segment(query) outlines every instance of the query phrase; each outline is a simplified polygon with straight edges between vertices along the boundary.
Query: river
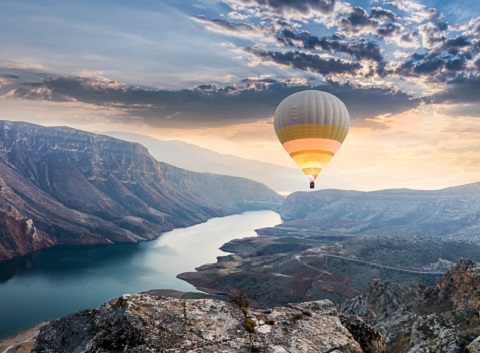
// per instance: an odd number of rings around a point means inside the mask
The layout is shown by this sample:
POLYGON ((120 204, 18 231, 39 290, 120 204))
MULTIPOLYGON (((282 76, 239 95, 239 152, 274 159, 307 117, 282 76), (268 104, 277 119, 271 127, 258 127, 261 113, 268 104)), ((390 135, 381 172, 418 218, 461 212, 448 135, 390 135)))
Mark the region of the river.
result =
POLYGON ((272 211, 250 211, 243 214, 211 219, 205 223, 164 233, 154 241, 129 244, 121 244, 97 246, 60 246, 36 252, 13 260, 0 263, 0 339, 13 334, 22 329, 43 321, 48 321, 82 309, 96 307, 111 299, 126 293, 136 293, 152 289, 172 289, 184 291, 195 291, 195 287, 175 277, 180 273, 190 271, 202 264, 216 262, 216 257, 226 254, 217 248, 233 239, 255 236, 255 229, 273 226, 281 222, 280 216, 272 211))

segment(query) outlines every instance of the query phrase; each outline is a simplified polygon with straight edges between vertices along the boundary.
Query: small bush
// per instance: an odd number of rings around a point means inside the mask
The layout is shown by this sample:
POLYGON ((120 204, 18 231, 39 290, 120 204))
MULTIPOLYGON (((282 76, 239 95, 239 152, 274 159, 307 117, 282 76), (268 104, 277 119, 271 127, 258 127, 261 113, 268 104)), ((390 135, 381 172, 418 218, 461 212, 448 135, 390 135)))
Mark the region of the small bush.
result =
POLYGON ((233 302, 238 305, 238 306, 244 313, 249 306, 249 299, 245 291, 241 289, 240 289, 231 296, 233 302))
POLYGON ((269 319, 265 320, 266 324, 270 325, 274 325, 276 323, 276 319, 272 318, 267 318, 269 319))
POLYGON ((255 320, 254 320, 249 317, 246 317, 245 316, 243 325, 248 332, 254 333, 255 331, 256 324, 255 320))
POLYGON ((311 317, 313 316, 313 314, 310 310, 306 309, 304 309, 303 311, 302 309, 302 314, 306 316, 311 317))
POLYGON ((294 314, 294 318, 297 320, 299 320, 303 319, 303 315, 302 312, 297 312, 294 314))

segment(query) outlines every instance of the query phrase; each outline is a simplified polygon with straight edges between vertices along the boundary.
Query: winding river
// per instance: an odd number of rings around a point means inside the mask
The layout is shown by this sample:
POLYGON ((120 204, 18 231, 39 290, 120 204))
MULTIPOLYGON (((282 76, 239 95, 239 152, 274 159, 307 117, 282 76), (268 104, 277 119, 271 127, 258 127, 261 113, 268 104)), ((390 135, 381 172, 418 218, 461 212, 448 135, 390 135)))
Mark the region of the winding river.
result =
POLYGON ((82 309, 96 307, 106 301, 125 293, 136 293, 152 289, 172 289, 184 291, 195 291, 195 287, 175 277, 180 273, 190 271, 205 263, 215 262, 217 257, 225 254, 218 247, 233 239, 255 236, 255 229, 273 226, 281 222, 279 215, 272 211, 251 211, 243 214, 211 219, 205 223, 185 228, 180 228, 163 234, 154 241, 131 244, 121 244, 102 246, 65 247, 61 246, 36 252, 20 258, 0 263, 0 339, 13 334, 22 329, 42 321, 48 321, 82 309))

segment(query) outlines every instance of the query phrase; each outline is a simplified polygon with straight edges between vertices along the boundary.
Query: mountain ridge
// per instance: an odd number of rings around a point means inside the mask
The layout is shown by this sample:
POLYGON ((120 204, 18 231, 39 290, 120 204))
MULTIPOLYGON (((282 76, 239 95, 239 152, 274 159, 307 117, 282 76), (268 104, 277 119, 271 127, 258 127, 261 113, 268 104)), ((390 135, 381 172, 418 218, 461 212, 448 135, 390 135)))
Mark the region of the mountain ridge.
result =
POLYGON ((445 236, 463 238, 480 237, 480 182, 434 190, 392 189, 369 191, 336 190, 332 189, 309 192, 299 192, 289 195, 282 206, 281 215, 284 222, 281 226, 300 229, 318 228, 334 234, 339 233, 346 235, 384 235, 388 234, 428 236, 445 236))
POLYGON ((0 121, 0 235, 0 259, 5 259, 56 244, 89 244, 147 240, 154 238, 164 231, 203 222, 212 217, 221 216, 257 209, 278 209, 283 200, 281 196, 259 183, 242 178, 191 172, 155 160, 142 145, 66 127, 47 127, 21 122, 0 121))
MULTIPOLYGON (((245 177, 262 183, 279 192, 289 192, 308 188, 308 181, 300 170, 293 167, 285 167, 278 165, 240 157, 226 153, 221 153, 183 141, 173 140, 160 140, 149 136, 122 132, 107 131, 101 133, 106 135, 140 143, 148 148, 149 152, 158 160, 186 169, 198 172, 213 172, 217 174, 245 177)), ((345 181, 335 178, 327 176, 322 176, 322 185, 327 185, 340 188, 350 187, 352 185, 345 181)))

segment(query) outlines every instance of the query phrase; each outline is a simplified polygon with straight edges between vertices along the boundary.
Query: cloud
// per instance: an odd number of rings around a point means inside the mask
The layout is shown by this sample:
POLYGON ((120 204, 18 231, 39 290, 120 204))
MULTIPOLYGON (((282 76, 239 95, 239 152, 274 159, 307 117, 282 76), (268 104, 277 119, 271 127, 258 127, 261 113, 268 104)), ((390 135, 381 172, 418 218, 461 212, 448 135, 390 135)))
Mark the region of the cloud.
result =
POLYGON ((375 18, 371 17, 363 8, 357 6, 353 8, 349 15, 340 19, 338 22, 338 27, 343 30, 344 34, 350 35, 362 33, 374 33, 378 27, 381 22, 375 18))
POLYGON ((397 114, 419 106, 423 102, 419 99, 413 97, 402 91, 384 87, 376 87, 362 88, 350 83, 341 84, 336 82, 328 81, 328 85, 324 90, 338 96, 347 106, 351 116, 355 118, 372 118, 384 114, 397 114))
POLYGON ((448 23, 444 22, 429 22, 419 26, 419 32, 421 36, 422 40, 422 44, 425 48, 429 49, 433 48, 447 40, 446 30, 448 29, 448 23))
POLYGON ((337 22, 337 26, 341 31, 340 33, 350 37, 358 37, 358 35, 363 35, 372 34, 383 40, 396 43, 396 45, 404 47, 418 47, 418 32, 409 33, 400 22, 402 17, 389 10, 378 7, 371 8, 370 14, 363 8, 358 6, 352 8, 350 14, 341 18, 337 22))
POLYGON ((320 49, 335 53, 339 52, 348 54, 358 60, 371 60, 379 62, 383 61, 382 48, 377 44, 368 40, 350 41, 343 40, 341 36, 335 35, 319 38, 305 31, 298 34, 289 29, 283 29, 276 34, 277 40, 281 43, 288 46, 295 46, 297 42, 301 42, 304 49, 320 49))
POLYGON ((272 117, 276 107, 285 97, 296 92, 307 89, 319 89, 336 95, 345 102, 353 118, 368 118, 391 112, 399 112, 418 105, 420 101, 403 92, 389 88, 362 87, 330 81, 325 84, 313 86, 307 85, 304 79, 288 78, 280 81, 268 76, 253 76, 245 79, 238 83, 220 87, 214 84, 205 84, 189 89, 174 91, 141 88, 114 82, 105 78, 62 76, 46 78, 38 82, 26 82, 18 84, 11 91, 9 99, 23 99, 28 101, 67 103, 71 105, 87 105, 108 112, 108 119, 117 119, 117 123, 141 123, 147 126, 171 128, 188 128, 193 129, 206 127, 225 126, 233 124, 258 121, 272 117))
POLYGON ((438 39, 435 46, 424 54, 415 53, 407 60, 401 64, 397 70, 397 74, 408 76, 414 76, 418 77, 423 76, 428 77, 429 81, 441 82, 445 82, 458 76, 462 77, 466 72, 473 73, 478 72, 478 68, 476 65, 477 56, 480 52, 480 48, 478 44, 478 40, 467 37, 463 35, 456 36, 458 37, 448 39, 446 38, 438 39))
POLYGON ((300 1, 284 0, 225 0, 223 1, 235 9, 240 9, 244 10, 248 8, 263 12, 267 14, 281 15, 288 18, 291 17, 309 17, 332 14, 334 12, 335 8, 339 1, 335 0, 304 0, 300 1))
POLYGON ((245 51, 256 56, 265 62, 272 62, 281 65, 293 67, 297 69, 319 73, 324 75, 337 74, 353 74, 362 68, 359 63, 345 61, 338 59, 325 59, 318 55, 314 54, 309 54, 298 51, 291 51, 285 52, 264 50, 253 47, 246 47, 245 51))
POLYGON ((398 24, 394 23, 388 23, 378 28, 376 33, 380 36, 385 38, 387 37, 391 37, 396 36, 400 34, 404 31, 404 27, 398 24))
POLYGON ((378 7, 373 7, 370 13, 371 17, 379 19, 395 21, 399 20, 399 16, 392 12, 393 11, 388 10, 378 7))
POLYGON ((392 6, 401 11, 405 12, 407 16, 405 18, 407 22, 421 23, 421 22, 435 18, 440 16, 440 13, 436 9, 428 7, 422 4, 412 0, 393 0, 389 1, 384 1, 384 4, 392 6))
POLYGON ((408 33, 404 33, 398 38, 399 42, 398 42, 400 46, 407 48, 419 48, 419 43, 418 41, 420 34, 416 31, 408 33))
POLYGON ((255 27, 249 24, 243 23, 236 23, 220 19, 212 19, 206 16, 202 15, 198 15, 193 17, 194 20, 205 25, 207 29, 213 32, 224 34, 237 36, 242 37, 253 37, 263 35, 255 27))
MULTIPOLYGON (((439 103, 479 103, 480 81, 480 76, 478 72, 475 74, 470 74, 462 76, 459 76, 447 82, 445 88, 440 92, 432 96, 432 101, 439 103)), ((478 115, 478 109, 477 111, 475 115, 478 115)), ((460 107, 456 107, 457 111, 460 107)))

